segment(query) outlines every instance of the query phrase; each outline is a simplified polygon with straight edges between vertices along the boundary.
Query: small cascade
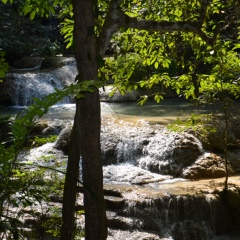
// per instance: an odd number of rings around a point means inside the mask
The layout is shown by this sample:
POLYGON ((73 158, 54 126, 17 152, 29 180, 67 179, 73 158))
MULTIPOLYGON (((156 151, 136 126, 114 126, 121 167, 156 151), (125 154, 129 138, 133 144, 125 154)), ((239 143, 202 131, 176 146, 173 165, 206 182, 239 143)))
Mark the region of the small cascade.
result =
MULTIPOLYGON (((4 86, 5 92, 0 94, 1 99, 5 99, 6 102, 11 102, 11 105, 18 106, 25 106, 29 105, 33 102, 33 98, 37 98, 42 99, 47 95, 55 92, 55 89, 61 89, 64 87, 73 83, 77 74, 77 70, 75 61, 66 61, 66 65, 63 65, 55 69, 49 70, 36 71, 34 67, 34 71, 26 72, 21 69, 17 71, 7 74, 6 81, 4 82, 4 86)), ((66 98, 61 102, 67 103, 72 102, 71 98, 66 98)))
POLYGON ((142 143, 140 137, 136 137, 132 139, 130 138, 122 138, 117 145, 116 149, 117 155, 117 163, 128 162, 135 162, 137 156, 141 154, 142 143))
MULTIPOLYGON (((188 185, 184 183, 177 186, 187 188, 181 194, 177 193, 176 185, 170 184, 162 184, 163 186, 159 185, 159 189, 153 189, 144 187, 138 188, 128 188, 127 185, 118 187, 118 191, 120 191, 124 200, 124 204, 118 205, 115 210, 116 214, 113 218, 118 220, 110 223, 112 228, 131 232, 142 232, 155 234, 155 238, 150 239, 196 240, 227 239, 225 240, 236 239, 234 236, 225 238, 225 234, 231 232, 234 221, 232 221, 237 213, 229 212, 228 208, 219 194, 214 194, 210 193, 204 194, 200 193, 197 187, 189 194, 190 189, 188 185), (176 193, 168 193, 167 189, 173 188, 176 193)), ((235 195, 232 193, 238 199, 238 193, 235 195)))
POLYGON ((102 157, 104 165, 124 163, 127 163, 157 174, 171 175, 175 177, 181 177, 183 169, 194 163, 203 153, 202 146, 198 139, 191 135, 186 133, 181 134, 169 131, 162 126, 155 125, 154 127, 144 122, 142 122, 135 125, 124 123, 119 123, 113 127, 113 123, 105 123, 101 135, 102 157))
POLYGON ((165 174, 170 174, 176 177, 180 176, 182 172, 182 168, 184 168, 190 165, 195 162, 197 158, 203 154, 203 151, 201 143, 198 139, 191 135, 186 133, 181 134, 173 132, 167 131, 166 129, 157 133, 149 139, 149 143, 143 149, 143 155, 137 160, 139 165, 143 168, 149 170, 153 172, 165 174))

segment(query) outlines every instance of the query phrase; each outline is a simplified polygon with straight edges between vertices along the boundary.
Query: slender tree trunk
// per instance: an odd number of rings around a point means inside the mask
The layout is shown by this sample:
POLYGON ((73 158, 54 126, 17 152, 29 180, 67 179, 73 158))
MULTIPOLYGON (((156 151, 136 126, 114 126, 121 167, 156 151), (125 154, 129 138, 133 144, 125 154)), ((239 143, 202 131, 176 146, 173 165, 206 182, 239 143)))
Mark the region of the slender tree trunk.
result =
POLYGON ((224 109, 225 125, 225 146, 224 150, 225 166, 225 171, 226 173, 224 185, 224 190, 228 190, 228 179, 229 175, 228 166, 228 152, 227 154, 228 148, 228 127, 229 129, 228 124, 229 119, 228 112, 228 106, 225 106, 224 109))
POLYGON ((67 168, 64 187, 62 214, 61 240, 65 240, 67 239, 71 240, 74 238, 75 220, 75 208, 76 198, 77 186, 77 182, 79 178, 79 165, 80 155, 79 138, 80 132, 79 119, 80 117, 78 104, 76 104, 76 111, 73 128, 71 133, 69 146, 70 144, 69 152, 67 168))
MULTIPOLYGON (((66 177, 64 189, 62 218, 63 222, 61 232, 61 240, 71 240, 74 236, 74 217, 76 197, 77 178, 79 174, 79 166, 80 154, 82 157, 82 165, 84 189, 85 228, 85 240, 105 240, 107 237, 107 228, 105 207, 103 191, 103 180, 100 143, 100 102, 98 88, 92 93, 86 92, 83 99, 78 99, 76 103, 76 113, 70 143, 71 144, 66 177)), ((96 80, 98 76, 98 70, 96 56, 96 47, 94 31, 95 22, 94 21, 94 0, 73 0, 74 20, 74 45, 76 53, 76 60, 79 73, 77 81, 96 80)))

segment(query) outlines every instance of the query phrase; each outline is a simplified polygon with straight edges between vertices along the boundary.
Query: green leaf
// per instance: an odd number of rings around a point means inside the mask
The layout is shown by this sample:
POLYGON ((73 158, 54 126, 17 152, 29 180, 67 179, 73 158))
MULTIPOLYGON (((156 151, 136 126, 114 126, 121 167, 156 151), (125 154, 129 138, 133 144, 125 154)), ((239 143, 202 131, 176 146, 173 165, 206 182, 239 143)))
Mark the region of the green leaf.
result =
POLYGON ((236 43, 233 49, 234 50, 239 49, 240 47, 240 43, 237 44, 236 43))
POLYGON ((37 11, 32 11, 30 15, 30 19, 33 20, 35 18, 36 12, 37 11))

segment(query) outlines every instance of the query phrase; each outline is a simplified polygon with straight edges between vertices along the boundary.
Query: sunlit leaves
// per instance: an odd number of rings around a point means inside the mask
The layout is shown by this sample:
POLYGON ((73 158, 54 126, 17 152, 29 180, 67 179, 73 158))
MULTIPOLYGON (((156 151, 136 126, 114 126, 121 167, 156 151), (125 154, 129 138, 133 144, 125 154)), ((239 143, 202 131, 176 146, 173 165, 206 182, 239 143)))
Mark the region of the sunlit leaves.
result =
POLYGON ((105 64, 101 69, 100 67, 99 76, 103 81, 106 80, 104 81, 110 80, 108 79, 114 80, 114 84, 117 90, 118 89, 119 90, 121 94, 126 94, 124 93, 128 90, 136 89, 138 85, 137 80, 145 75, 145 71, 142 67, 141 61, 140 57, 136 54, 128 54, 125 56, 117 56, 116 59, 112 58, 109 58, 105 60, 105 64))
POLYGON ((138 101, 139 106, 140 105, 144 105, 147 101, 148 100, 148 96, 147 95, 143 95, 143 97, 142 95, 138 101))
POLYGON ((6 3, 10 2, 8 3, 13 3, 13 0, 2 0, 2 2, 6 4, 6 3))
POLYGON ((55 0, 52 2, 47 1, 49 0, 37 0, 39 1, 33 0, 26 0, 24 3, 23 9, 23 13, 26 15, 30 14, 29 15, 31 20, 33 20, 35 17, 37 15, 41 17, 48 17, 52 14, 55 14, 55 7, 58 6, 62 6, 68 2, 69 1, 61 0, 55 0))
POLYGON ((154 96, 154 100, 158 103, 160 103, 161 100, 163 100, 163 95, 159 93, 156 93, 154 96))
POLYGON ((73 44, 73 35, 74 21, 70 19, 65 18, 61 24, 61 28, 60 32, 64 37, 66 44, 67 42, 66 48, 68 48, 72 46, 73 44))

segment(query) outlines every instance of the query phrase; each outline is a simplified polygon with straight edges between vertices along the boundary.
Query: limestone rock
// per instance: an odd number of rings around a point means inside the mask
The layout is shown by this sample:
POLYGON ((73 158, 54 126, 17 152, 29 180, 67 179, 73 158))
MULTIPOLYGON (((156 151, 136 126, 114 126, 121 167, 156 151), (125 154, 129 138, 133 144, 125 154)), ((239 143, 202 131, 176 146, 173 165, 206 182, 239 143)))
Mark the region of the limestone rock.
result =
POLYGON ((176 133, 167 131, 158 135, 156 135, 149 139, 150 143, 144 148, 145 155, 138 160, 140 166, 146 169, 156 173, 171 175, 175 177, 179 177, 182 173, 182 169, 194 163, 203 152, 202 150, 201 143, 193 136, 189 134, 185 133, 176 133))
POLYGON ((102 156, 104 165, 130 162, 134 165, 149 171, 160 174, 171 175, 178 178, 181 174, 183 168, 192 165, 198 158, 203 153, 200 141, 192 135, 187 133, 179 133, 168 131, 165 127, 156 125, 152 126, 148 124, 144 124, 136 126, 124 123, 112 124, 105 123, 103 129, 101 136, 102 156))
POLYGON ((182 172, 182 177, 189 179, 195 179, 213 178, 224 177, 225 175, 225 169, 224 160, 220 157, 215 154, 211 153, 206 153, 201 157, 192 165, 184 169, 183 174, 182 172))
POLYGON ((23 69, 36 68, 37 66, 41 67, 40 66, 42 60, 42 57, 24 57, 14 62, 12 65, 13 68, 23 69))
POLYGON ((34 126, 30 133, 32 135, 42 135, 45 128, 46 129, 48 126, 48 122, 44 120, 41 120, 37 122, 34 126))
POLYGON ((68 154, 69 148, 69 143, 71 131, 72 127, 68 126, 64 128, 60 133, 57 139, 56 143, 54 147, 59 150, 61 150, 66 154, 68 154))
MULTIPOLYGON (((225 158, 224 154, 216 155, 218 154, 211 153, 207 152, 209 153, 206 153, 202 156, 192 165, 184 169, 182 176, 184 178, 197 180, 195 179, 203 179, 216 178, 223 177, 226 175, 225 168, 225 158)), ((228 151, 227 153, 228 169, 229 175, 234 175, 239 173, 240 171, 240 151, 228 151)))
POLYGON ((104 89, 105 90, 101 89, 100 90, 101 101, 108 102, 123 102, 134 101, 138 100, 143 93, 141 91, 135 90, 128 92, 124 95, 122 95, 118 90, 114 95, 110 96, 110 95, 112 91, 112 87, 110 86, 109 88, 108 86, 104 88, 104 89))

